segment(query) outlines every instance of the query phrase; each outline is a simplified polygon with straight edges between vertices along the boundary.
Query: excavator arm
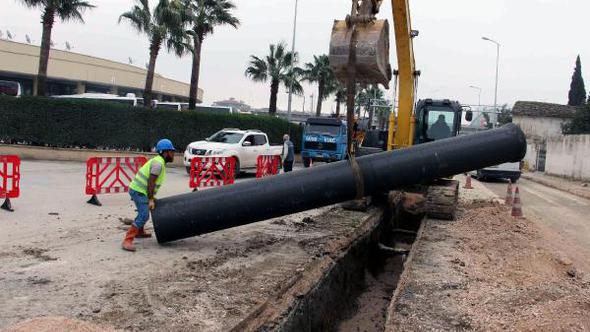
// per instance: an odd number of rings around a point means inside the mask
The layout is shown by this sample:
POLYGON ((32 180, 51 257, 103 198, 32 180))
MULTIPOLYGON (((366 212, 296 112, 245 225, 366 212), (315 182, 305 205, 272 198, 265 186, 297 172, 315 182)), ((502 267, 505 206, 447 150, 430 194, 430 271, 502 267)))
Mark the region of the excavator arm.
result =
MULTIPOLYGON (((378 12, 383 0, 353 0, 351 13, 345 20, 335 21, 330 45, 330 64, 337 79, 344 83, 353 81, 362 84, 383 84, 386 88, 392 77, 391 68, 389 61, 389 23, 385 20, 377 20, 375 16, 378 12), (350 77, 350 60, 354 54, 355 77, 350 77)), ((391 0, 392 4, 398 65, 399 93, 399 105, 397 119, 393 111, 390 115, 387 150, 407 147, 413 145, 415 122, 413 115, 414 111, 415 77, 415 63, 413 50, 409 0, 391 0)))
POLYGON ((411 26, 410 11, 408 0, 392 0, 392 6, 394 21, 395 39, 398 64, 399 93, 398 102, 397 127, 396 124, 396 118, 394 112, 390 113, 388 139, 388 150, 408 147, 413 145, 413 141, 415 126, 414 110, 415 90, 415 81, 416 75, 411 26))

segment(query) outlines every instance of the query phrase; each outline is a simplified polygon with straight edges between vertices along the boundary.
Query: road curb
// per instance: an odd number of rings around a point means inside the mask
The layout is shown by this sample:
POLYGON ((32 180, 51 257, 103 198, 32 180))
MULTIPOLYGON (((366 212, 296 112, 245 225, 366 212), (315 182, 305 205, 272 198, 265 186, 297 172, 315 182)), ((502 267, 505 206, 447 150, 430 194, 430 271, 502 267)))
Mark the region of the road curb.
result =
POLYGON ((548 181, 531 176, 522 173, 521 177, 527 180, 555 189, 586 199, 590 200, 590 193, 583 193, 556 185, 550 181, 548 181))

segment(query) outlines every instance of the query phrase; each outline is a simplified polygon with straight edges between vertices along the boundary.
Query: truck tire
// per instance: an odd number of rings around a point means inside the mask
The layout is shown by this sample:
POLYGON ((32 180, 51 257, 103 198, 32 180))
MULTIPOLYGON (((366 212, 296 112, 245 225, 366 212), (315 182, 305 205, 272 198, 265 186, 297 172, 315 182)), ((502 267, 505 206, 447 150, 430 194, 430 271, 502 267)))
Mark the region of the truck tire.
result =
POLYGON ((514 176, 516 177, 511 177, 510 179, 512 183, 517 183, 518 179, 519 181, 520 176, 514 176))
POLYGON ((303 158, 303 163, 305 168, 309 168, 311 166, 312 160, 309 158, 303 158))
POLYGON ((191 167, 189 166, 185 166, 187 174, 191 175, 190 174, 191 170, 191 167))

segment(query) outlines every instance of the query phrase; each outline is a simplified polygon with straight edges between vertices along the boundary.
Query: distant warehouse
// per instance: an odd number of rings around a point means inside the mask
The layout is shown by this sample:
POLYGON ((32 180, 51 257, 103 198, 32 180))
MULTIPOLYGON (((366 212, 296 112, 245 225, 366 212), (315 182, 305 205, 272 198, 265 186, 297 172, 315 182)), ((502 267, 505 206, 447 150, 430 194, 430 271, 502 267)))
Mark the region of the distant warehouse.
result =
MULTIPOLYGON (((142 96, 146 75, 146 70, 142 68, 132 65, 61 50, 51 49, 48 70, 47 95, 67 95, 87 93, 107 93, 122 96, 132 93, 138 96, 142 96)), ((19 43, 7 40, 0 40, 0 80, 17 81, 21 83, 23 95, 31 95, 36 89, 36 77, 38 66, 40 47, 34 45, 19 43)), ((190 84, 162 77, 161 75, 155 73, 153 88, 155 99, 166 102, 187 102, 190 84)), ((198 95, 198 103, 202 103, 203 91, 199 88, 198 95)))

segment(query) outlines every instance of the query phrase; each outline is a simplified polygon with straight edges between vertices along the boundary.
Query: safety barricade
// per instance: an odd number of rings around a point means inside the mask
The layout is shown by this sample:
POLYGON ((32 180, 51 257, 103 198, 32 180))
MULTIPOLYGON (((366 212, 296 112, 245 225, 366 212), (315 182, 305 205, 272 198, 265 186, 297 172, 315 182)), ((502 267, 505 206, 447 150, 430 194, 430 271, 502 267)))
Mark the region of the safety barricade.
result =
POLYGON ((280 155, 259 155, 257 158, 257 168, 256 177, 261 178, 270 176, 278 174, 280 169, 281 159, 280 155))
POLYGON ((196 191, 202 188, 208 188, 224 186, 233 184, 235 179, 235 158, 231 157, 196 157, 191 160, 191 166, 189 183, 189 187, 196 191))
POLYGON ((0 207, 5 210, 12 212, 13 210, 10 199, 19 197, 20 193, 20 164, 21 162, 19 157, 15 155, 0 155, 0 199, 5 199, 4 203, 0 207))
POLYGON ((147 158, 142 156, 136 157, 92 157, 87 160, 86 187, 86 195, 93 195, 87 203, 99 206, 103 204, 101 204, 97 197, 98 194, 107 194, 129 192, 129 185, 141 167, 147 162, 147 158))

